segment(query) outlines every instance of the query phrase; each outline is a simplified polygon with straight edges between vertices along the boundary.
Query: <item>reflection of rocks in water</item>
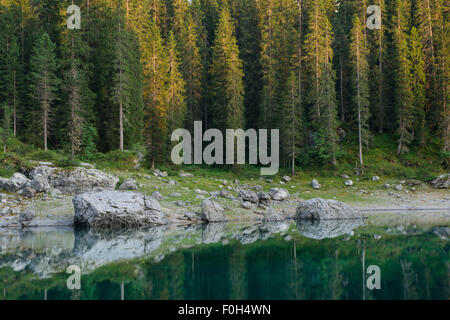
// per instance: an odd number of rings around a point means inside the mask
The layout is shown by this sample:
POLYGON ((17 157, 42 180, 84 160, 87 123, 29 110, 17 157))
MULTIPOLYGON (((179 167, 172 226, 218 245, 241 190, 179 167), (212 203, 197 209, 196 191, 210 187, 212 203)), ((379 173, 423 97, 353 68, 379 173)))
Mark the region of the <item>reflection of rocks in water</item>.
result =
POLYGON ((208 223, 210 224, 203 225, 202 232, 202 243, 206 244, 215 243, 219 242, 225 234, 225 227, 226 223, 208 223))
POLYGON ((145 255, 158 249, 161 245, 162 239, 166 230, 164 225, 159 227, 136 230, 82 230, 75 232, 76 236, 74 252, 75 257, 87 264, 88 262, 90 267, 97 265, 102 265, 119 260, 137 258, 145 255))
POLYGON ((116 261, 141 257, 160 248, 166 227, 161 227, 130 231, 83 230, 63 229, 27 229, 27 231, 15 230, 8 230, 0 232, 1 247, 0 256, 0 268, 10 266, 16 271, 28 270, 42 277, 46 277, 58 272, 63 272, 69 265, 76 265, 80 267, 83 273, 91 271, 103 265, 116 261), (6 241, 7 237, 11 240, 6 241))
POLYGON ((361 226, 365 225, 364 220, 348 220, 344 221, 340 220, 319 220, 315 221, 297 221, 297 228, 300 234, 308 238, 315 239, 319 240, 329 238, 334 238, 343 235, 352 233, 352 230, 361 226))
POLYGON ((269 238, 274 234, 278 233, 285 232, 289 229, 290 222, 263 222, 265 223, 250 226, 241 230, 232 235, 232 238, 238 241, 243 244, 250 244, 255 242, 258 240, 265 240, 269 238))

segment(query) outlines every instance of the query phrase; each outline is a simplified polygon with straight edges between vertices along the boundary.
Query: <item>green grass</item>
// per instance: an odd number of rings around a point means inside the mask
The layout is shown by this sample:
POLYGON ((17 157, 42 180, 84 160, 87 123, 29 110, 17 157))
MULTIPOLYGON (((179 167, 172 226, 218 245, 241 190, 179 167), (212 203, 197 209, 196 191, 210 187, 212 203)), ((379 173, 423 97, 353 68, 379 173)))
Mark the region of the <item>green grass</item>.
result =
MULTIPOLYGON (((414 179, 428 182, 446 171, 444 167, 446 154, 439 152, 439 144, 433 140, 423 149, 413 146, 408 154, 400 157, 396 153, 396 141, 389 135, 384 134, 373 137, 370 148, 364 152, 364 166, 359 176, 353 175, 358 166, 358 148, 355 137, 351 135, 347 137, 337 166, 328 166, 315 163, 304 164, 298 167, 294 180, 299 177, 303 180, 318 178, 326 186, 341 186, 341 176, 345 174, 350 176, 354 181, 357 177, 360 181, 369 181, 375 175, 388 179, 414 179)), ((12 138, 8 142, 6 155, 0 155, 0 175, 6 177, 22 168, 31 168, 30 160, 51 162, 60 167, 73 167, 79 165, 79 161, 73 161, 61 151, 44 151, 25 144, 16 139, 12 138)), ((186 186, 203 189, 209 191, 214 187, 205 180, 225 179, 230 182, 236 179, 243 181, 255 181, 260 178, 260 168, 248 165, 236 166, 211 167, 198 165, 184 166, 166 165, 157 166, 160 170, 167 171, 171 178, 177 177, 180 170, 192 173, 200 180, 186 186)), ((105 154, 98 152, 92 162, 97 168, 108 171, 122 171, 130 173, 150 173, 149 169, 134 169, 137 157, 137 151, 120 151, 116 150, 105 154)), ((284 175, 290 175, 290 168, 280 168, 279 174, 271 178, 277 184, 284 175)), ((145 167, 145 161, 142 161, 141 166, 145 167)))

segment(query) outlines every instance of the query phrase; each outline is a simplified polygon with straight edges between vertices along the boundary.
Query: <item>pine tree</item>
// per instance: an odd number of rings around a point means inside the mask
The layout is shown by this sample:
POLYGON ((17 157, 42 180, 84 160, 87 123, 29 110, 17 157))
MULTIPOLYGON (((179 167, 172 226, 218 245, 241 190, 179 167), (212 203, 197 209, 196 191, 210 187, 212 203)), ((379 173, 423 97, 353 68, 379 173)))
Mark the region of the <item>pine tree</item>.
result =
POLYGON ((167 141, 169 147, 171 144, 170 133, 179 128, 183 128, 186 110, 186 106, 184 98, 185 87, 185 83, 179 70, 179 61, 176 43, 173 33, 171 31, 167 43, 167 57, 168 69, 166 94, 167 104, 167 125, 169 134, 167 141))
POLYGON ((2 124, 1 129, 1 133, 3 148, 3 153, 6 154, 7 150, 7 142, 11 135, 11 126, 12 110, 10 106, 6 103, 3 103, 1 108, 3 112, 2 124))
POLYGON ((12 107, 13 136, 17 136, 17 108, 19 103, 18 84, 21 71, 19 46, 18 45, 16 35, 16 27, 13 18, 13 11, 9 8, 0 6, 0 103, 4 102, 12 107))
POLYGON ((385 68, 384 64, 386 57, 386 25, 387 23, 385 5, 385 0, 377 0, 376 3, 381 9, 381 30, 370 30, 369 35, 369 55, 371 55, 371 59, 369 59, 369 64, 372 65, 371 79, 374 79, 371 82, 371 108, 374 121, 374 125, 377 129, 379 133, 383 133, 385 128, 386 114, 386 101, 385 94, 386 96, 385 83, 385 68))
POLYGON ((407 23, 406 14, 408 12, 405 0, 396 0, 396 9, 394 37, 394 41, 396 49, 397 59, 397 71, 396 104, 398 119, 398 131, 400 136, 397 151, 398 155, 402 155, 410 150, 408 147, 412 141, 413 137, 413 120, 412 103, 411 80, 411 64, 408 45, 407 23))
POLYGON ((311 112, 311 118, 317 122, 321 119, 320 90, 321 86, 321 80, 323 71, 322 67, 328 67, 332 60, 333 54, 331 46, 331 40, 332 36, 331 25, 327 17, 327 12, 324 4, 324 0, 313 0, 310 4, 310 10, 308 26, 308 33, 305 40, 305 58, 310 76, 310 82, 309 87, 310 91, 308 99, 310 104, 312 105, 311 112))
POLYGON ((130 71, 127 59, 127 54, 130 48, 127 45, 127 32, 123 17, 124 13, 122 11, 121 4, 119 1, 119 7, 116 13, 118 17, 117 26, 117 32, 115 37, 116 41, 115 56, 115 67, 113 95, 114 101, 119 107, 118 111, 119 121, 119 148, 122 152, 124 149, 124 124, 126 120, 125 115, 127 113, 130 103, 131 98, 130 95, 130 84, 131 78, 130 71))
POLYGON ((425 69, 424 54, 422 48, 421 40, 417 30, 414 26, 411 30, 409 45, 411 64, 412 69, 411 74, 412 107, 414 118, 414 130, 413 139, 417 138, 422 148, 425 144, 425 126, 426 118, 425 120, 426 88, 426 82, 425 69))
POLYGON ((234 27, 227 7, 224 5, 221 10, 214 44, 212 48, 212 65, 210 71, 211 76, 212 114, 212 120, 214 127, 222 130, 236 128, 243 128, 244 124, 244 110, 243 102, 244 94, 243 79, 242 62, 239 56, 239 51, 234 33, 234 27))
POLYGON ((155 20, 151 20, 146 25, 142 36, 141 49, 143 66, 144 88, 144 137, 147 149, 147 155, 153 168, 156 161, 160 161, 164 158, 167 135, 167 118, 166 87, 168 71, 167 57, 161 36, 160 30, 155 20))
POLYGON ((354 16, 353 23, 353 27, 351 34, 350 56, 352 61, 352 72, 354 103, 357 115, 359 148, 359 161, 361 166, 364 166, 363 157, 363 147, 368 147, 370 133, 368 120, 369 121, 370 116, 369 105, 369 84, 368 80, 369 74, 369 67, 367 59, 368 52, 367 50, 364 32, 363 33, 364 27, 357 15, 354 16))
POLYGON ((187 5, 186 0, 174 0, 174 34, 178 52, 183 53, 180 58, 180 70, 184 79, 186 110, 187 108, 185 125, 192 133, 194 121, 202 119, 201 101, 202 99, 202 83, 203 67, 201 59, 201 55, 199 45, 199 37, 197 32, 197 28, 187 5))
POLYGON ((284 98, 284 102, 282 119, 284 124, 281 131, 281 146, 283 155, 290 160, 291 174, 295 175, 295 161, 297 156, 304 141, 303 136, 304 125, 303 124, 303 113, 298 88, 299 87, 296 73, 292 71, 288 80, 289 87, 286 95, 284 98))
POLYGON ((337 106, 335 88, 335 73, 330 63, 323 65, 321 68, 323 72, 320 83, 318 103, 321 107, 321 117, 319 125, 319 134, 320 140, 318 144, 319 150, 319 156, 327 162, 333 165, 337 165, 338 140, 337 131, 337 106))
POLYGON ((56 92, 60 82, 56 74, 57 66, 55 52, 55 44, 50 39, 49 35, 44 32, 36 42, 34 46, 33 55, 31 59, 31 85, 34 99, 41 109, 40 116, 42 128, 44 152, 48 150, 47 142, 49 133, 49 128, 51 117, 51 112, 52 104, 56 97, 56 92))
POLYGON ((327 10, 326 1, 322 0, 313 0, 310 4, 310 12, 308 24, 308 33, 306 37, 304 46, 306 66, 309 73, 309 89, 308 102, 310 105, 310 117, 314 126, 319 129, 319 133, 320 137, 318 146, 319 150, 319 156, 332 164, 336 164, 337 148, 337 137, 336 133, 337 123, 337 109, 335 87, 335 73, 332 68, 333 54, 332 48, 333 36, 330 22, 327 16, 327 10))

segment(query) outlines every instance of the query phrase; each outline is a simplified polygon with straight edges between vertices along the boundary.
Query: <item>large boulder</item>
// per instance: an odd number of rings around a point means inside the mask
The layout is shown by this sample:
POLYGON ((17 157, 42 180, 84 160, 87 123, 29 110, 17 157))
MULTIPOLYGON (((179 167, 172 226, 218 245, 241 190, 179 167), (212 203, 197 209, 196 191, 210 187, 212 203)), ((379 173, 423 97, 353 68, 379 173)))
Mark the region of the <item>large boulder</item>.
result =
POLYGON ((224 214, 224 209, 217 203, 209 199, 207 199, 202 202, 202 210, 201 219, 208 222, 224 222, 228 220, 224 214))
POLYGON ((168 222, 165 216, 161 211, 161 207, 157 200, 152 197, 148 197, 140 193, 108 190, 97 192, 90 192, 82 194, 74 198, 73 201, 75 212, 74 223, 79 226, 98 227, 142 227, 164 225, 168 222))
POLYGON ((364 219, 365 217, 363 213, 356 209, 344 203, 337 201, 333 200, 315 199, 311 199, 311 200, 300 202, 296 210, 296 220, 331 220, 354 219, 364 219))
POLYGON ((444 174, 436 178, 431 184, 433 188, 440 189, 445 189, 449 188, 450 184, 450 173, 446 173, 448 174, 444 174))
POLYGON ((138 190, 137 180, 136 182, 136 180, 132 178, 127 178, 129 179, 124 180, 122 184, 120 185, 119 190, 138 190))
POLYGON ((44 167, 35 167, 30 174, 31 178, 34 179, 39 175, 40 175, 47 179, 51 187, 59 190, 64 194, 72 194, 77 195, 86 192, 114 189, 119 180, 118 178, 96 169, 90 169, 78 167, 78 168, 67 170, 56 168, 44 167))
POLYGON ((289 199, 290 195, 288 191, 286 189, 280 188, 273 188, 269 191, 269 195, 272 200, 279 201, 283 201, 289 199))
POLYGON ((31 181, 31 188, 35 189, 36 191, 40 193, 49 192, 51 189, 51 187, 48 181, 48 178, 40 174, 36 174, 31 181))
POLYGON ((18 191, 27 185, 30 181, 27 177, 20 173, 16 173, 9 179, 7 179, 0 177, 0 189, 11 192, 16 192, 18 191))
POLYGON ((241 199, 245 202, 248 202, 256 204, 258 204, 259 198, 258 200, 258 195, 254 192, 249 190, 245 190, 241 189, 238 194, 238 197, 243 198, 241 199))

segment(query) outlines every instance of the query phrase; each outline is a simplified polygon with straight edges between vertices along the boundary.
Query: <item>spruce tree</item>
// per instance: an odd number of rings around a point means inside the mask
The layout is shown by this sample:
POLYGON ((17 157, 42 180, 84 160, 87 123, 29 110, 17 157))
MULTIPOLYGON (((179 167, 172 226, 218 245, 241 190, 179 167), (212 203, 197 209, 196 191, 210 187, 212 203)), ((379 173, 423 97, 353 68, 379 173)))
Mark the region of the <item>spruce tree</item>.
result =
POLYGON ((414 122, 414 131, 413 137, 418 139, 420 146, 424 147, 425 143, 426 126, 425 128, 426 121, 425 117, 426 113, 425 106, 426 108, 426 82, 425 69, 424 54, 422 49, 422 45, 419 33, 414 26, 411 30, 409 45, 411 64, 412 69, 411 72, 412 110, 413 108, 414 122))
POLYGON ((396 96, 395 95, 398 120, 398 127, 399 141, 397 151, 400 156, 409 151, 409 146, 413 139, 413 119, 412 104, 411 79, 411 65, 408 42, 407 25, 406 13, 408 12, 407 8, 407 4, 405 0, 396 0, 396 10, 394 36, 394 41, 396 49, 397 59, 397 73, 396 96))
POLYGON ((167 112, 167 117, 168 137, 167 141, 169 148, 171 144, 170 135, 175 130, 183 127, 186 111, 186 107, 184 95, 185 91, 185 83, 179 70, 179 61, 175 37, 171 31, 167 43, 167 59, 168 69, 166 94, 167 112))
POLYGON ((43 144, 44 150, 47 151, 48 147, 47 143, 49 134, 49 130, 51 118, 51 111, 52 105, 56 97, 56 92, 60 82, 56 74, 57 68, 55 52, 55 45, 51 40, 47 33, 43 32, 34 45, 33 54, 31 58, 31 70, 30 77, 32 93, 35 102, 41 108, 39 117, 41 120, 43 144))
POLYGON ((359 162, 362 167, 364 165, 363 158, 363 147, 368 147, 370 133, 369 126, 370 111, 369 108, 369 67, 367 59, 368 52, 367 50, 365 36, 363 31, 365 28, 356 14, 353 20, 353 26, 351 34, 350 56, 352 63, 352 76, 354 104, 356 113, 356 117, 358 125, 359 162))
POLYGON ((295 175, 295 161, 304 142, 304 136, 303 132, 304 128, 303 119, 303 113, 298 88, 299 86, 297 76, 295 72, 292 70, 287 83, 289 87, 284 98, 282 120, 284 124, 281 131, 281 144, 282 154, 289 160, 291 169, 291 174, 295 175))
POLYGON ((212 122, 214 127, 222 130, 236 128, 243 128, 244 124, 244 107, 243 102, 244 94, 243 79, 242 62, 239 56, 239 51, 234 33, 234 27, 229 13, 229 9, 224 5, 221 10, 219 17, 219 21, 216 32, 216 37, 212 49, 212 65, 210 71, 211 76, 212 116, 212 122))
POLYGON ((310 117, 312 121, 312 125, 319 131, 319 140, 317 144, 319 152, 319 157, 329 163, 336 164, 337 150, 337 110, 335 86, 335 72, 332 67, 333 55, 332 47, 333 35, 331 25, 327 15, 327 2, 323 0, 313 0, 310 4, 309 10, 308 33, 306 37, 304 46, 306 66, 309 73, 309 81, 308 86, 309 92, 307 101, 310 107, 310 117))
POLYGON ((153 168, 155 163, 164 159, 168 131, 167 128, 166 116, 167 112, 166 87, 168 71, 167 57, 160 31, 155 19, 146 23, 144 31, 142 35, 141 50, 141 59, 143 63, 144 91, 144 139, 146 144, 148 160, 153 168))

